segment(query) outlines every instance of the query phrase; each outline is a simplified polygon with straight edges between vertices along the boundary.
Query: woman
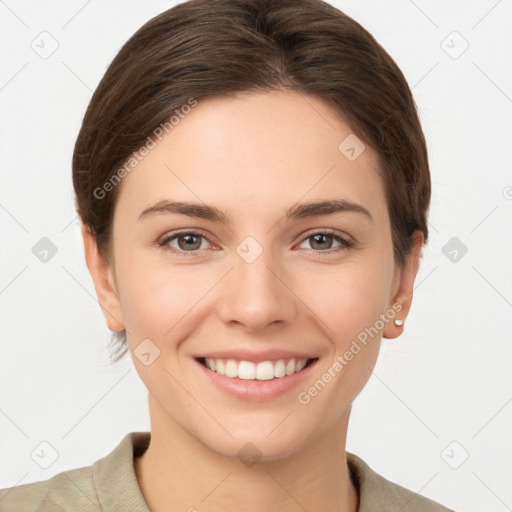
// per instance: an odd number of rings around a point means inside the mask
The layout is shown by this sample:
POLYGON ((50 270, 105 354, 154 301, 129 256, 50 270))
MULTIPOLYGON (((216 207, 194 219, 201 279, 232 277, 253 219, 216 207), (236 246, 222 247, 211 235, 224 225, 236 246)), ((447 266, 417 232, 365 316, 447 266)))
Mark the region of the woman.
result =
POLYGON ((428 238, 427 216, 430 199, 430 178, 425 141, 409 87, 394 61, 365 29, 335 8, 318 0, 194 0, 180 4, 149 21, 125 44, 108 69, 91 100, 75 145, 73 177, 87 263, 108 328, 115 333, 116 360, 129 351, 148 391, 151 431, 129 433, 112 452, 91 466, 61 473, 48 480, 1 491, 1 510, 245 511, 338 510, 345 512, 394 511, 447 511, 443 506, 385 479, 345 448, 351 404, 367 383, 377 358, 381 339, 401 336, 410 307, 422 249, 428 238))

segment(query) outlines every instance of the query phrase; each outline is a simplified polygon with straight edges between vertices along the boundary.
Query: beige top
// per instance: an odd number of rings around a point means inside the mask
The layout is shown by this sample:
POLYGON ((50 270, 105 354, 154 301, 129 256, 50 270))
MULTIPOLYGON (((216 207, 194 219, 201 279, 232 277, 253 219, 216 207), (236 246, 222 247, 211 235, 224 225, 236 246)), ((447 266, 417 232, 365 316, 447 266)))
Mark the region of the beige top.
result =
MULTIPOLYGON (((149 446, 150 432, 131 432, 125 436, 113 451, 90 466, 64 471, 47 480, 20 485, 0 490, 0 512, 61 512, 65 511, 80 512, 151 512, 140 489, 134 470, 134 458, 142 454, 149 446)), ((347 461, 358 490, 360 501, 358 512, 452 512, 454 511, 389 481, 372 470, 362 459, 347 451, 347 461)))

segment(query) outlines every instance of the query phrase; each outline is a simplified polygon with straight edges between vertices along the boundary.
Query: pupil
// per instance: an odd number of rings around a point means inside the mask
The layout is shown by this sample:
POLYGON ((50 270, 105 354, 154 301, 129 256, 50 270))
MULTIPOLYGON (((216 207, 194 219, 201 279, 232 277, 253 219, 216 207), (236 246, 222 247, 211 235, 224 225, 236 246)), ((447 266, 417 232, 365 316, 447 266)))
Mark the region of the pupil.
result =
POLYGON ((188 235, 183 235, 183 236, 179 238, 179 244, 181 249, 184 249, 189 248, 195 249, 199 248, 200 244, 197 243, 197 240, 199 237, 190 234, 188 235), (198 247, 192 247, 194 244, 194 242, 190 243, 191 239, 196 239, 196 240, 195 244, 198 245, 198 247), (186 240, 186 242, 181 244, 181 240, 186 240))
MULTIPOLYGON (((330 235, 318 234, 313 236, 314 240, 313 246, 318 243, 318 239, 323 239, 324 242, 324 244, 326 239, 331 239, 332 242, 332 236, 330 235)), ((324 247, 320 246, 320 248, 326 248, 324 247)), ((330 247, 326 247, 329 248, 331 248, 330 247)), ((330 244, 328 245, 330 246, 330 244)), ((314 246, 313 248, 315 248, 314 246)))

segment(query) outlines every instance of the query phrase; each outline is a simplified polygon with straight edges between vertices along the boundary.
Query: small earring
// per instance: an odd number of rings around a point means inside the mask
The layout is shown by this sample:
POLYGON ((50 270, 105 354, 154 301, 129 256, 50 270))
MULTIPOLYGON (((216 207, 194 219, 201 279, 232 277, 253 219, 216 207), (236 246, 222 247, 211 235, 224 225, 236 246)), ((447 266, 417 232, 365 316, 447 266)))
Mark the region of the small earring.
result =
POLYGON ((404 323, 405 322, 401 319, 395 319, 394 322, 396 326, 402 326, 404 323))

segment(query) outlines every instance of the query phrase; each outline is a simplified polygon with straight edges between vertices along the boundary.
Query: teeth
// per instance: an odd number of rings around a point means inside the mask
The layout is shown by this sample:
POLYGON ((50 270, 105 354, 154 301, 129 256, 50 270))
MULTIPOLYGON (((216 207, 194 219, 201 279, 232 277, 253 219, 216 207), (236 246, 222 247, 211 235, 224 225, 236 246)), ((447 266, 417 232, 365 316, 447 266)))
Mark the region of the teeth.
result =
POLYGON ((225 375, 228 377, 233 377, 233 378, 238 376, 238 365, 236 361, 234 360, 228 360, 226 361, 225 370, 225 375))
POLYGON ((243 360, 239 361, 231 359, 226 360, 205 358, 206 366, 211 370, 221 375, 233 378, 237 378, 247 380, 271 380, 275 378, 279 378, 299 372, 306 366, 308 359, 291 359, 287 361, 281 359, 275 362, 269 361, 264 361, 257 363, 243 360))
MULTIPOLYGON (((256 378, 256 372, 257 368, 255 364, 251 362, 247 361, 240 361, 235 377, 239 377, 241 379, 245 379, 247 380, 256 378)), ((261 374, 261 369, 260 372, 261 374)))
POLYGON ((297 362, 296 365, 295 371, 297 372, 303 369, 305 366, 307 362, 307 360, 302 359, 297 362))

